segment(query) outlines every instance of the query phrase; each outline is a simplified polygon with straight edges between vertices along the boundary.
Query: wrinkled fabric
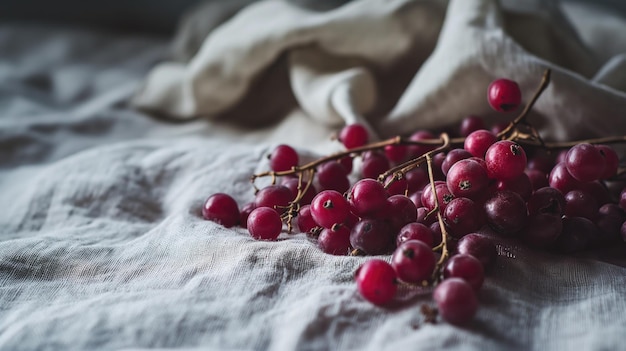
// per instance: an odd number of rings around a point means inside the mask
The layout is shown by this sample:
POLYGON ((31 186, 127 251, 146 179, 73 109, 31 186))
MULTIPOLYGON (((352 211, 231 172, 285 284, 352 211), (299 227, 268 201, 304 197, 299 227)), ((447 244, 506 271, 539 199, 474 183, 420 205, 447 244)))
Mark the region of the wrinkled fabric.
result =
MULTIPOLYGON (((208 194, 229 192, 241 206, 254 199, 249 175, 268 169, 266 155, 278 143, 291 143, 310 157, 339 148, 329 135, 350 116, 366 121, 382 135, 404 115, 390 112, 377 124, 365 114, 381 107, 365 96, 399 95, 379 88, 384 75, 367 65, 355 65, 347 58, 331 62, 334 53, 303 46, 272 62, 259 52, 258 65, 241 72, 239 84, 223 67, 211 74, 232 81, 224 86, 222 97, 207 99, 231 110, 210 121, 202 118, 178 124, 161 118, 170 113, 162 108, 184 106, 175 95, 160 95, 171 102, 145 109, 160 113, 150 114, 132 108, 131 97, 149 92, 159 64, 141 91, 146 73, 157 63, 165 59, 169 44, 166 38, 129 36, 70 28, 1 25, 0 34, 0 202, 0 350, 400 350, 623 350, 623 333, 626 328, 626 253, 624 247, 574 257, 533 250, 511 239, 495 238, 499 254, 479 294, 480 308, 473 322, 465 327, 425 323, 419 309, 422 304, 433 305, 430 289, 403 289, 390 307, 376 307, 361 299, 352 280, 355 269, 368 258, 324 255, 303 233, 282 234, 277 242, 256 241, 242 228, 227 229, 201 218, 200 209, 208 194), (250 85, 260 89, 274 83, 294 110, 273 107, 283 115, 259 114, 247 115, 234 97, 223 97, 245 85, 254 67, 260 75, 265 66, 265 80, 250 85), (309 90, 311 100, 301 101, 309 90), (329 99, 333 104, 316 105, 329 99)), ((594 69, 575 75, 563 67, 537 110, 547 114, 558 89, 571 89, 570 83, 587 87, 584 97, 603 96, 610 111, 623 93, 590 81, 594 69)), ((400 103, 387 107, 391 112, 427 108, 415 99, 415 105, 400 103)), ((327 14, 340 17, 361 5, 355 4, 327 14)), ((333 44, 330 28, 326 46, 341 49, 345 39, 333 44)), ((239 22, 258 7, 249 7, 232 20, 239 22)), ((536 83, 535 73, 522 83, 525 91, 536 83)), ((389 46, 387 70, 394 71, 393 50, 389 46)), ((400 3, 391 1, 387 13, 400 13, 400 3)), ((257 109, 259 101, 247 96, 242 99, 257 109)), ((443 16, 446 8, 433 4, 433 10, 443 16)), ((227 30, 234 22, 228 22, 213 33, 227 30)), ((368 13, 374 19, 381 16, 373 7, 368 13)), ((569 57, 570 64, 591 67, 569 57)), ((423 67, 433 60, 424 56, 423 67)))
MULTIPOLYGON (((389 1, 364 0, 351 2, 334 10, 321 13, 305 10, 284 1, 265 1, 246 7, 230 20, 209 33, 196 55, 187 63, 167 62, 156 67, 150 74, 143 89, 133 100, 136 106, 182 120, 199 116, 217 118, 231 110, 241 108, 247 121, 268 119, 271 113, 263 110, 282 104, 291 104, 304 110, 315 121, 333 126, 357 122, 367 124, 382 137, 409 133, 417 128, 442 128, 470 114, 482 115, 489 120, 501 120, 503 116, 492 113, 485 97, 486 86, 496 78, 507 77, 518 82, 527 100, 532 95, 545 69, 552 69, 552 83, 534 109, 534 120, 544 137, 559 140, 613 134, 626 131, 623 115, 625 104, 623 57, 618 54, 608 61, 602 61, 580 37, 558 4, 552 1, 499 2, 492 0, 415 1, 403 0, 389 1), (266 72, 277 65, 286 71, 287 79, 271 82, 266 72), (264 96, 250 102, 249 95, 264 96)), ((623 20, 611 26, 614 33, 623 33, 623 20)), ((198 10, 196 22, 206 13, 198 10)))

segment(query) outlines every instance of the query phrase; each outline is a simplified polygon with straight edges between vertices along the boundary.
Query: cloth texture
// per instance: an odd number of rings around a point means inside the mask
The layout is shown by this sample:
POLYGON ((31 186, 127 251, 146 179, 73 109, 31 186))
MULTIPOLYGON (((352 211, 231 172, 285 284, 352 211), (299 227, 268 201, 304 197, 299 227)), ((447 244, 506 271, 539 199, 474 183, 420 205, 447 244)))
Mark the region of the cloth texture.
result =
POLYGON ((526 97, 547 67, 553 68, 553 82, 536 106, 533 122, 546 120, 540 131, 558 140, 583 135, 624 134, 624 85, 626 41, 620 36, 601 46, 608 33, 626 33, 626 20, 613 14, 573 4, 564 11, 556 4, 537 1, 517 6, 486 1, 371 1, 363 0, 326 12, 312 12, 281 2, 263 2, 247 7, 210 33, 197 55, 187 63, 162 63, 169 53, 168 39, 56 27, 0 24, 0 229, 0 350, 421 350, 623 350, 626 325, 626 255, 624 246, 573 257, 533 250, 511 239, 497 238, 499 256, 479 294, 480 307, 474 321, 465 327, 424 323, 418 306, 433 303, 430 288, 402 290, 394 303, 381 309, 361 299, 352 280, 355 269, 368 258, 324 255, 304 233, 282 234, 277 242, 256 241, 242 228, 227 229, 201 218, 200 209, 207 196, 217 192, 230 193, 241 206, 254 198, 249 175, 268 168, 266 156, 277 143, 291 143, 310 158, 339 148, 328 136, 345 122, 365 121, 380 137, 448 125, 470 113, 492 117, 483 98, 489 79, 506 75, 520 82, 526 97), (183 124, 163 116, 188 120, 183 124))

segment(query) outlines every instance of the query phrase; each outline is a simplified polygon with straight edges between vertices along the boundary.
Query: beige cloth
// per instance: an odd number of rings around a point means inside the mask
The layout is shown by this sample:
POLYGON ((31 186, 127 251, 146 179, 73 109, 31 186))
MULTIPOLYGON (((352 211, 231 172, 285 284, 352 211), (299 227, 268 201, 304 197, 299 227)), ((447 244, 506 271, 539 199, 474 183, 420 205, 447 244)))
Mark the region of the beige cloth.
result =
MULTIPOLYGON (((494 78, 505 77, 518 81, 526 98, 530 98, 545 68, 553 69, 552 83, 535 106, 532 122, 541 128, 544 137, 561 140, 626 132, 626 93, 626 58, 626 21, 614 15, 587 16, 595 10, 571 4, 564 13, 561 5, 552 1, 505 1, 503 5, 493 0, 412 1, 406 0, 360 0, 328 12, 311 12, 282 1, 265 1, 249 6, 207 36, 196 56, 187 63, 164 62, 151 72, 144 87, 134 100, 135 106, 180 119, 202 116, 215 119, 224 116, 255 124, 282 117, 277 115, 297 106, 310 117, 310 121, 334 128, 355 121, 366 122, 382 137, 409 133, 418 128, 440 128, 458 121, 468 114, 480 115, 491 121, 511 119, 514 115, 493 113, 486 102, 486 87, 494 78), (597 40, 608 33, 613 33, 616 39, 599 46, 597 40), (582 41, 577 30, 584 30, 582 41)), ((201 21, 204 12, 199 12, 188 21, 201 21)))

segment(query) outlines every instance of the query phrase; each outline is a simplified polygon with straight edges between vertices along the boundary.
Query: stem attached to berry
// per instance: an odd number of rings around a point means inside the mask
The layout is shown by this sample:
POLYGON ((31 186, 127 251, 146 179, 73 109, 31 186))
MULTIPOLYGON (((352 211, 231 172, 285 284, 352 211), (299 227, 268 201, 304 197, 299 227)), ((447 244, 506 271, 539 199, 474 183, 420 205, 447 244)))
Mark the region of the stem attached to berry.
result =
MULTIPOLYGON (((525 125, 530 126, 525 120, 528 114, 535 103, 550 83, 551 69, 546 69, 543 74, 540 84, 535 92, 518 117, 517 117, 503 130, 496 136, 501 139, 508 139, 515 136, 516 127, 520 124, 527 124, 525 125)), ((540 142, 542 140, 539 138, 540 142)), ((536 136, 538 137, 538 133, 536 136)))
POLYGON ((433 210, 437 212, 437 217, 441 230, 442 242, 436 247, 433 250, 441 249, 441 256, 437 263, 433 272, 432 280, 436 284, 440 279, 442 265, 447 261, 449 254, 447 243, 448 234, 445 228, 445 224, 443 220, 443 216, 440 209, 440 206, 435 184, 434 182, 434 178, 432 162, 432 157, 430 153, 426 153, 425 156, 426 161, 428 170, 429 180, 435 203, 435 206, 433 210))

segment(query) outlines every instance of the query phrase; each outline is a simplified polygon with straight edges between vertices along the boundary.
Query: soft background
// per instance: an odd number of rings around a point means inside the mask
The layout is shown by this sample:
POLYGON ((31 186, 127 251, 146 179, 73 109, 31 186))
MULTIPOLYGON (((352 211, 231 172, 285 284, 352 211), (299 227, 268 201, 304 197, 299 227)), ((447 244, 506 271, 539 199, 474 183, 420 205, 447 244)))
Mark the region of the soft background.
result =
MULTIPOLYGON (((77 2, 41 3, 0 1, 0 218, 0 350, 135 350, 144 349, 253 350, 329 349, 380 350, 412 349, 503 350, 621 350, 626 326, 626 255, 623 245, 610 251, 572 257, 533 251, 513 241, 499 240, 499 257, 480 294, 481 307, 474 322, 463 328, 422 323, 419 305, 431 302, 430 291, 405 291, 392 306, 380 309, 361 300, 351 279, 355 268, 367 258, 329 256, 320 252, 303 234, 284 235, 275 243, 253 241, 244 229, 227 229, 201 219, 199 209, 206 196, 219 191, 231 193, 241 205, 254 198, 248 179, 253 172, 266 169, 264 157, 276 143, 288 142, 313 155, 339 147, 328 139, 346 117, 365 118, 342 109, 331 119, 304 98, 307 86, 289 78, 290 61, 268 60, 251 79, 260 83, 240 100, 228 95, 229 109, 181 123, 165 108, 192 94, 175 95, 171 102, 153 99, 135 109, 146 87, 163 88, 145 80, 159 62, 185 70, 208 33, 245 33, 245 18, 254 18, 266 5, 248 8, 239 23, 227 20, 248 2, 214 2, 190 13, 173 43, 171 34, 184 3, 110 2, 106 11, 77 2), (275 84, 281 89, 268 91, 282 104, 269 99, 259 86, 275 84)), ((532 27, 541 34, 563 30, 563 39, 586 54, 574 57, 540 46, 509 59, 549 65, 558 71, 556 84, 538 107, 540 117, 575 127, 577 118, 590 125, 615 126, 613 133, 622 133, 625 98, 622 54, 626 53, 626 21, 619 11, 572 2, 551 12, 536 11, 554 3, 525 1, 501 10, 489 1, 473 1, 481 9, 474 19, 501 13, 513 29, 513 18, 535 18, 547 12, 548 26, 532 27), (550 114, 556 107, 578 106, 607 112, 594 114, 550 114), (538 53, 554 60, 524 61, 538 53), (561 92, 570 95, 556 105, 561 92)), ((473 22, 466 11, 447 18, 445 2, 433 2, 432 29, 419 32, 433 43, 422 52, 430 52, 438 39, 439 28, 453 19, 485 28, 489 21, 473 22)), ((338 2, 306 4, 310 10, 301 12, 304 24, 314 11, 322 23, 330 17, 341 28, 351 13, 322 12, 338 2)), ((444 74, 464 71, 463 66, 444 65, 440 81, 416 96, 438 96, 438 92, 455 91, 444 74)), ((405 94, 405 112, 415 109, 436 115, 437 107, 405 94)), ((241 39, 230 35, 231 49, 243 48, 233 60, 249 62, 251 55, 241 39)), ((562 135, 549 124, 543 130, 558 136, 600 133, 605 131, 571 127, 562 135)), ((396 114, 406 122, 404 133, 433 121, 396 114)), ((450 122, 471 105, 474 97, 454 94, 449 98, 462 100, 450 122)), ((376 132, 383 135, 398 127, 368 118, 376 132)), ((502 71, 521 77, 531 91, 539 76, 502 71)), ((197 63, 230 62, 211 52, 197 63)), ((356 100, 345 99, 332 106, 348 106, 356 100)), ((478 84, 474 89, 482 96, 485 87, 478 84)), ((246 67, 231 67, 233 73, 245 71, 246 67)), ((319 101, 329 97, 322 88, 319 101)), ((384 19, 378 10, 372 19, 384 19)), ((283 43, 278 35, 272 43, 283 43)))

